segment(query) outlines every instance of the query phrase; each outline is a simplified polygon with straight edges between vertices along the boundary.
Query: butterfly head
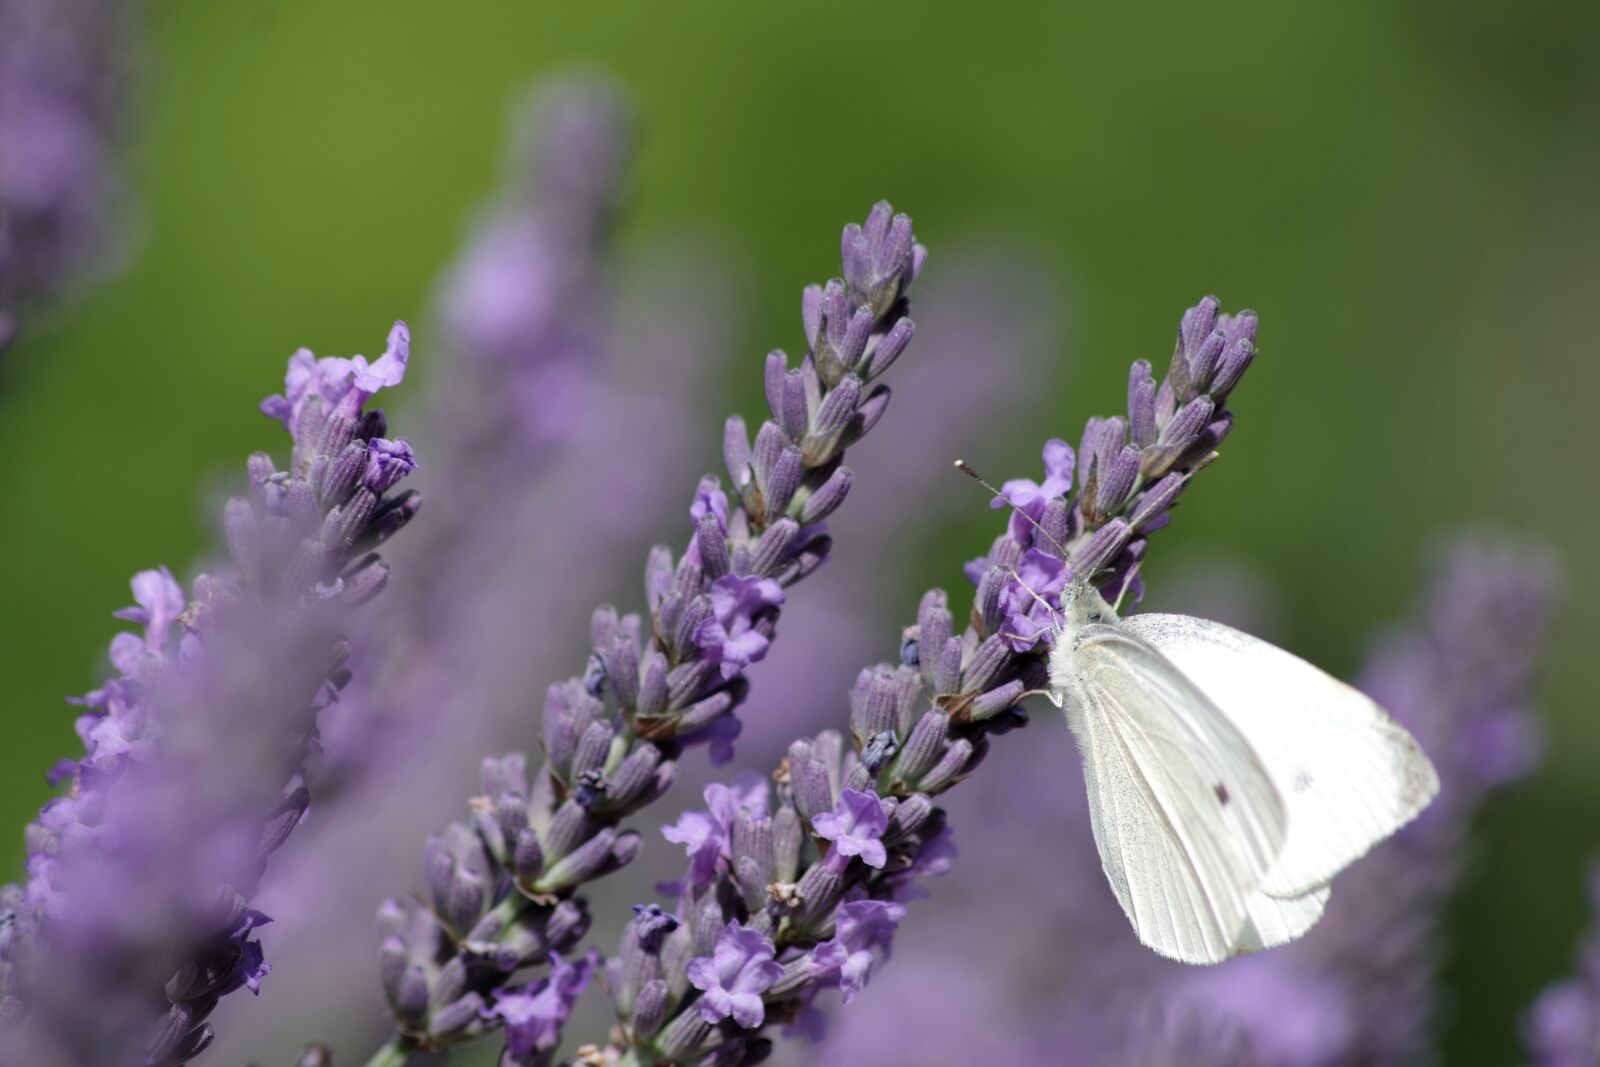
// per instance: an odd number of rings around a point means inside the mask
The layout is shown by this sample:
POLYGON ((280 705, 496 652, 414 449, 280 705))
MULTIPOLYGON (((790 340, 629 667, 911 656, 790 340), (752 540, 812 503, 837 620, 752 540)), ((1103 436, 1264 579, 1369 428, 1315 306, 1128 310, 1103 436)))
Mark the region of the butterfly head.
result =
POLYGON ((1116 611, 1093 585, 1086 581, 1074 579, 1068 582, 1060 597, 1060 633, 1069 643, 1077 631, 1088 625, 1113 625, 1120 621, 1116 611))

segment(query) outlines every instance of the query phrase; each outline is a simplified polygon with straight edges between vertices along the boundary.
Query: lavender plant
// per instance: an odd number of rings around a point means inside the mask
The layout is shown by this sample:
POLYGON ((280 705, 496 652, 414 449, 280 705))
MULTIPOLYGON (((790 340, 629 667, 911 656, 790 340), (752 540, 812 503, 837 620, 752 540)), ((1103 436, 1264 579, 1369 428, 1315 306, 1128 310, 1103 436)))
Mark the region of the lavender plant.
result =
POLYGON ((617 1009, 618 1027, 611 1042, 579 1050, 584 1063, 752 1065, 770 1054, 773 1024, 815 1031, 817 993, 836 987, 847 1002, 861 991, 889 949, 908 902, 924 894, 920 880, 947 871, 953 852, 947 819, 932 799, 972 774, 988 750, 989 736, 1025 723, 1021 700, 1045 682, 1049 632, 1024 584, 1047 599, 1057 598, 1073 574, 1111 592, 1139 595, 1138 569, 1150 533, 1166 524, 1171 507, 1194 473, 1210 462, 1233 422, 1225 401, 1254 357, 1255 316, 1220 316, 1217 300, 1209 297, 1183 315, 1170 369, 1159 387, 1142 359, 1131 368, 1128 418, 1090 419, 1077 454, 1059 439, 1044 447, 1045 482, 1007 481, 1003 499, 1017 510, 986 556, 966 568, 977 588, 968 624, 958 636, 945 593, 930 590, 901 643, 901 663, 864 669, 850 695, 850 740, 834 730, 794 742, 777 774, 776 811, 764 780, 751 776, 706 789, 707 810, 689 813, 663 833, 686 848, 691 861, 672 912, 641 906, 602 974, 617 1009))
POLYGON ((305 760, 317 745, 317 717, 349 680, 340 628, 349 611, 375 598, 390 574, 374 550, 413 518, 417 495, 390 491, 417 466, 407 442, 388 438, 382 409, 363 410, 375 393, 402 381, 410 352, 407 328, 396 322, 380 359, 317 358, 303 348, 290 359, 284 394, 264 401, 262 411, 282 422, 294 440, 289 466, 280 471, 264 452, 252 455, 247 468, 255 499, 229 499, 224 516, 230 565, 196 577, 188 596, 165 568, 143 572, 132 580, 136 606, 116 613, 140 629, 113 639, 110 656, 118 676, 79 700, 83 757, 57 765, 52 778, 69 786, 27 830, 29 881, 0 890, 0 1057, 9 1063, 173 1067, 197 1056, 215 1037, 207 1018, 226 994, 256 987, 269 970, 256 931, 270 919, 250 905, 269 858, 293 832, 311 802, 303 781, 305 760))
POLYGON ((640 837, 620 824, 666 792, 685 749, 705 745, 716 763, 729 760, 750 666, 764 658, 788 589, 822 565, 832 547, 825 523, 847 496, 853 477, 842 461, 845 449, 868 434, 887 409, 889 389, 875 381, 903 354, 913 335, 906 293, 925 260, 908 218, 880 202, 863 225, 846 226, 842 243, 844 278, 806 289, 801 306, 809 351, 795 368, 781 350, 768 355, 764 380, 771 414, 752 441, 741 418, 729 418, 722 438, 731 494, 710 474, 697 486, 690 512, 694 532, 680 556, 660 545, 650 551, 644 575, 650 620, 601 606, 590 621, 593 650, 583 674, 549 687, 543 710, 544 763, 530 780, 522 754, 485 761, 484 795, 473 802, 474 817, 429 840, 426 852, 427 905, 388 902, 379 916, 388 933, 379 958, 383 987, 399 1028, 393 1041, 373 1057, 373 1064, 404 1062, 414 1051, 450 1046, 504 1030, 511 1062, 547 1061, 563 1020, 594 966, 593 957, 562 962, 590 925, 580 887, 631 862, 640 849, 640 837), (551 972, 531 983, 517 973, 548 961, 551 972))
MULTIPOLYGON (((1574 975, 1543 990, 1535 1002, 1524 1025, 1524 1036, 1530 1063, 1537 1067, 1591 1067, 1600 1057, 1600 923, 1592 925, 1578 949, 1578 967, 1574 975)), ((1588 879, 1592 915, 1600 917, 1600 865, 1591 866, 1588 879)))
POLYGON ((107 263, 114 236, 113 216, 120 183, 114 159, 120 126, 126 109, 130 44, 137 5, 101 0, 0 0, 0 353, 20 329, 22 315, 50 303, 75 282, 107 263))

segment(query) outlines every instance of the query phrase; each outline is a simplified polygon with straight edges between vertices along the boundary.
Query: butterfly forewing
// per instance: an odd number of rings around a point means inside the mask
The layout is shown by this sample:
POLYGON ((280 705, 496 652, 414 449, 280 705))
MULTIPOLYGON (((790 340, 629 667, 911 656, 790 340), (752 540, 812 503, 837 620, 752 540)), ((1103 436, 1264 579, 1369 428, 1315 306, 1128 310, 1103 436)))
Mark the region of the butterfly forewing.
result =
POLYGON ((1297 898, 1328 882, 1332 876, 1415 816, 1438 791, 1436 772, 1413 738, 1368 697, 1288 652, 1222 624, 1187 616, 1147 614, 1125 619, 1121 628, 1151 644, 1219 707, 1259 754, 1286 806, 1291 834, 1261 888, 1276 897, 1297 898))
POLYGON ((1062 667, 1069 697, 1080 705, 1092 825, 1109 881, 1143 942, 1160 953, 1187 962, 1216 962, 1236 952, 1251 917, 1252 900, 1287 839, 1285 808, 1267 772, 1247 740, 1201 690, 1142 638, 1114 626, 1083 626, 1062 667))

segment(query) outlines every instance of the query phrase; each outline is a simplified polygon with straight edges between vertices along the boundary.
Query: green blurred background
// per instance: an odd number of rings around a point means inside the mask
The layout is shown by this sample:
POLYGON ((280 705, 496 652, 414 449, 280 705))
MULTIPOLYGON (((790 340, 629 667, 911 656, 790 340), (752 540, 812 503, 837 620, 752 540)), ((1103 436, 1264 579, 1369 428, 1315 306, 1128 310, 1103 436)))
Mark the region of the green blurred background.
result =
MULTIPOLYGON (((750 358, 797 337, 796 291, 835 263, 837 228, 882 195, 914 214, 930 247, 995 236, 1033 245, 1066 267, 1058 298, 1072 307, 1071 362, 1049 420, 1001 427, 973 448, 999 476, 1033 471, 1038 440, 1120 405, 1129 358, 1165 359, 1175 315, 1205 291, 1261 312, 1263 356, 1234 403, 1240 420, 1223 462, 1182 510, 1183 547, 1248 557, 1281 587, 1291 643, 1334 670, 1351 671, 1373 627, 1405 613, 1431 532, 1467 520, 1494 520, 1550 538, 1565 556, 1570 581, 1545 695, 1553 743, 1541 776, 1492 808, 1454 924, 1448 1061, 1493 1064, 1515 1057, 1515 1017, 1539 983, 1566 970, 1584 910, 1578 872, 1600 845, 1600 742, 1582 650, 1600 639, 1592 545, 1600 509, 1585 456, 1592 445, 1594 298, 1600 278, 1600 4, 1572 2, 1105 4, 667 4, 601 12, 591 5, 354 0, 203 3, 154 4, 132 169, 144 206, 141 244, 131 269, 9 355, 0 388, 0 453, 8 456, 0 540, 7 608, 0 619, 0 674, 5 680, 0 825, 19 826, 47 795, 41 771, 74 746, 63 696, 90 688, 133 570, 163 561, 182 571, 211 537, 204 489, 279 435, 253 408, 299 343, 326 353, 374 352, 394 316, 427 330, 430 282, 457 244, 465 218, 496 185, 509 98, 539 73, 580 62, 612 71, 634 94, 647 130, 625 242, 702 229, 741 250, 750 358)), ((929 585, 985 541, 993 520, 975 496, 969 524, 929 535, 914 584, 929 585)), ((753 361, 706 408, 758 405, 753 361)), ((21 860, 20 832, 0 847, 6 869, 21 860)))

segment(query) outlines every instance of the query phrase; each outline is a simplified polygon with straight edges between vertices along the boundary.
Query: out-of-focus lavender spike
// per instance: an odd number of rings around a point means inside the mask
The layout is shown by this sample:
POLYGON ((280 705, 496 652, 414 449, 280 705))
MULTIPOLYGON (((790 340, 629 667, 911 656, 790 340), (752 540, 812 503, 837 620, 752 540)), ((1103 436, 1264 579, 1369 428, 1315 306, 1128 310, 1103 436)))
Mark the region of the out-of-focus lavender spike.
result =
POLYGON ((1537 997, 1523 1023, 1523 1033, 1531 1067, 1592 1067, 1600 1047, 1600 862, 1591 866, 1588 875, 1590 925, 1579 946, 1576 972, 1571 977, 1545 988, 1537 997))
POLYGON ((85 756, 56 772, 71 788, 44 808, 27 833, 29 881, 0 893, 0 1061, 116 1067, 132 1062, 173 1067, 199 1054, 215 1037, 210 1015, 225 994, 259 985, 270 969, 254 931, 271 920, 251 905, 269 859, 305 815, 311 797, 302 784, 305 761, 317 746, 318 717, 347 682, 348 644, 340 635, 349 607, 377 592, 368 575, 388 573, 359 546, 386 489, 416 466, 408 445, 379 439, 362 442, 370 464, 383 472, 376 490, 354 484, 319 499, 307 481, 347 448, 350 435, 322 433, 328 423, 356 426, 370 397, 402 379, 409 352, 409 333, 397 322, 382 358, 316 359, 303 350, 291 358, 284 392, 261 405, 295 435, 294 462, 284 472, 253 456, 250 472, 271 489, 260 508, 239 497, 228 504, 230 553, 250 566, 198 577, 188 595, 165 568, 141 573, 132 581, 135 606, 115 613, 142 631, 117 635, 109 653, 118 676, 76 702, 85 709, 77 722, 85 756))
POLYGON ((4 352, 29 314, 47 308, 76 283, 107 271, 120 259, 116 218, 124 187, 116 156, 128 106, 139 5, 96 0, 0 0, 0 352, 4 352))
MULTIPOLYGON (((656 460, 670 467, 681 441, 672 431, 706 357, 721 347, 702 316, 671 314, 656 321, 660 358, 680 357, 670 376, 644 372, 634 387, 615 389, 605 405, 594 404, 612 367, 610 234, 623 197, 633 141, 628 107, 615 86, 592 76, 553 79, 515 111, 504 189, 473 227, 466 248, 441 281, 438 306, 444 337, 417 422, 429 463, 421 473, 435 519, 401 545, 393 609, 353 636, 359 679, 327 718, 322 755, 311 771, 321 811, 338 804, 340 818, 317 821, 304 848, 276 876, 265 897, 280 920, 281 959, 328 975, 334 985, 357 989, 367 978, 368 929, 344 916, 365 911, 404 875, 410 825, 437 825, 449 812, 441 798, 460 793, 465 760, 444 759, 504 745, 508 725, 482 711, 520 700, 518 669, 553 662, 562 648, 528 648, 519 628, 527 617, 577 606, 570 570, 545 563, 628 537, 621 509, 596 505, 581 531, 548 522, 549 501, 581 492, 575 462, 644 511, 660 500, 615 445, 636 429, 656 433, 656 460), (346 859, 355 850, 378 857, 353 869, 346 859), (343 868, 349 876, 330 880, 325 871, 343 868)), ((318 988, 281 990, 279 1001, 321 1021, 319 1036, 354 1039, 350 1014, 318 988)), ((238 1020, 243 1048, 263 1059, 283 1058, 281 1029, 247 1015, 238 1020)), ((371 519, 381 538, 413 510, 403 498, 371 519)), ((349 476, 336 462, 324 478, 324 490, 349 476)), ((390 476, 391 465, 362 470, 367 483, 390 476)))
MULTIPOLYGON (((385 983, 398 1031, 375 1062, 396 1063, 415 1051, 454 1045, 498 1032, 507 1019, 497 1006, 525 995, 525 970, 571 950, 587 929, 587 921, 555 923, 563 912, 585 911, 577 890, 629 863, 639 852, 639 836, 618 824, 660 797, 685 749, 704 745, 714 763, 727 763, 740 724, 733 714, 749 694, 748 668, 765 657, 789 589, 822 563, 829 541, 820 523, 801 527, 773 553, 767 532, 797 524, 811 499, 837 506, 845 447, 865 433, 871 373, 858 365, 834 378, 821 373, 813 350, 773 393, 774 415, 757 433, 750 482, 731 498, 714 475, 701 480, 689 503, 690 536, 668 587, 656 551, 645 568, 647 586, 664 591, 639 614, 621 615, 606 607, 591 616, 589 670, 565 683, 566 698, 546 702, 546 735, 576 738, 570 760, 546 760, 522 806, 497 804, 450 833, 473 848, 431 849, 430 902, 411 909, 416 916, 437 915, 444 927, 419 935, 394 934, 428 991, 425 1008, 415 1011, 402 984, 385 983), (666 656, 666 701, 643 711, 642 698, 658 656, 666 656), (657 766, 656 788, 634 789, 632 756, 653 751, 657 766), (538 836, 539 871, 518 863, 515 840, 524 827, 538 836), (817 417, 823 413, 850 433, 817 433, 817 417), (836 396, 853 400, 852 411, 832 412, 836 396)), ((850 318, 875 302, 864 350, 888 335, 910 310, 905 294, 913 267, 909 217, 894 216, 881 244, 870 245, 871 292, 847 294, 850 318)), ((728 952, 748 950, 746 960, 695 972, 732 1019, 750 1017, 750 973, 764 969, 747 938, 730 935, 728 952)), ((872 812, 851 810, 838 826, 839 835, 874 853, 872 812)), ((703 1018, 663 1026, 658 1040, 667 1047, 698 1048, 703 1018)), ((680 935, 715 944, 715 929, 689 915, 680 935)), ((847 361, 854 343, 847 334, 840 350, 847 361)), ((514 1032, 508 1031, 508 1055, 516 1056, 514 1032)))

